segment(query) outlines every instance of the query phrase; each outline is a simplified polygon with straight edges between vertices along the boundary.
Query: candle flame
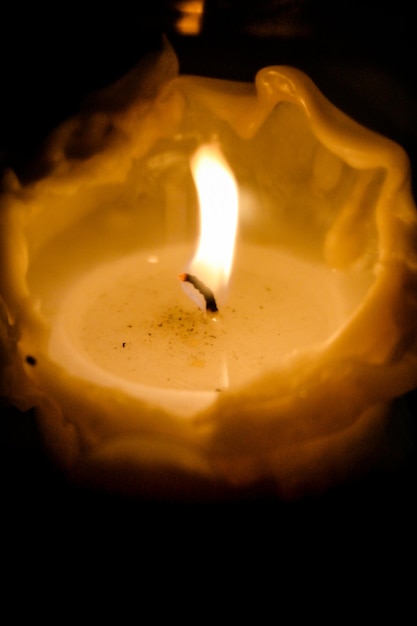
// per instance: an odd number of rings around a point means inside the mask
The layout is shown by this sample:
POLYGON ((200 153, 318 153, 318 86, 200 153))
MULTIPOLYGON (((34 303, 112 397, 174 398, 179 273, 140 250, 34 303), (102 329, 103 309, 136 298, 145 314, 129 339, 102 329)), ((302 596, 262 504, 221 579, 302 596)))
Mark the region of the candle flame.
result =
POLYGON ((197 35, 201 33, 205 0, 183 0, 175 3, 174 7, 178 15, 175 25, 176 31, 183 35, 197 35))
MULTIPOLYGON (((187 269, 188 273, 197 277, 214 294, 217 304, 224 303, 232 269, 238 218, 238 191, 234 175, 218 147, 214 145, 203 145, 196 152, 191 161, 191 169, 198 195, 200 215, 200 232, 196 252, 187 269)), ((184 287, 189 295, 205 310, 206 306, 202 293, 187 282, 183 282, 184 287)))

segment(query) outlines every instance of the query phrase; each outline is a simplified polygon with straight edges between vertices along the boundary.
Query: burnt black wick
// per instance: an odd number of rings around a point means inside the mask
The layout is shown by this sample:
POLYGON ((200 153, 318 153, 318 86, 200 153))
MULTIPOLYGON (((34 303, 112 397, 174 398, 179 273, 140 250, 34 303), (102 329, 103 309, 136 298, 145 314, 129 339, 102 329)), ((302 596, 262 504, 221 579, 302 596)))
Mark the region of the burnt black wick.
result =
POLYGON ((188 282, 196 288, 203 296, 205 300, 206 304, 206 310, 214 313, 218 311, 218 309, 214 295, 212 291, 201 281, 195 276, 187 273, 182 273, 179 278, 182 282, 188 282))

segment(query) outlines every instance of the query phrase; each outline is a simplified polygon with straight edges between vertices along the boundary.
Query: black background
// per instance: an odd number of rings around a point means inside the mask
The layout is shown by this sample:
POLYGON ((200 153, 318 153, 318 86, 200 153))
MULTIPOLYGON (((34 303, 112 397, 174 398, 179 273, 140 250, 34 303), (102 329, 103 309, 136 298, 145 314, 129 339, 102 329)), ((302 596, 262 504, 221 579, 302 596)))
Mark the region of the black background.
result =
MULTIPOLYGON (((289 64, 306 71, 333 103, 359 121, 400 143, 410 156, 414 179, 417 171, 417 103, 414 52, 416 32, 412 5, 401 0, 392 3, 319 0, 244 2, 207 0, 203 32, 198 37, 182 37, 174 31, 176 13, 173 2, 157 0, 141 7, 122 2, 92 11, 85 6, 60 5, 50 8, 41 4, 5 6, 1 11, 0 72, 1 90, 0 165, 12 167, 24 179, 30 163, 49 131, 79 108, 86 94, 111 83, 126 73, 148 51, 159 47, 162 33, 166 33, 178 54, 181 72, 252 81, 257 70, 269 64, 289 64)), ((19 561, 36 546, 37 559, 43 560, 45 545, 68 557, 74 538, 104 554, 111 548, 124 554, 149 549, 160 556, 174 553, 179 561, 187 554, 204 564, 210 556, 229 558, 231 553, 269 556, 276 562, 285 550, 313 554, 313 570, 326 552, 335 555, 335 562, 355 564, 356 578, 361 560, 384 572, 388 557, 395 559, 396 571, 404 572, 415 556, 415 460, 412 455, 384 474, 368 476, 320 496, 289 504, 267 499, 211 504, 180 504, 131 500, 72 487, 48 462, 38 433, 34 416, 3 405, 1 423, 1 477, 2 517, 7 529, 3 535, 3 546, 11 548, 19 561)), ((406 397, 410 417, 406 425, 411 450, 416 446, 416 392, 406 397)))

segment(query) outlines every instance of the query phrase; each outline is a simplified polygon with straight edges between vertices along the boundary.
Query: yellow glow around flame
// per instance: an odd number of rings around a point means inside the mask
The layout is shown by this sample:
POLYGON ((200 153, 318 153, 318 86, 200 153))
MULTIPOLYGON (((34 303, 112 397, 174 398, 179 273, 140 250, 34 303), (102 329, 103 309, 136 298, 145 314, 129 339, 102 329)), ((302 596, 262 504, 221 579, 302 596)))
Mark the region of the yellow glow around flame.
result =
MULTIPOLYGON (((238 219, 238 191, 234 175, 219 149, 214 145, 203 145, 197 150, 191 161, 191 170, 196 185, 199 202, 200 216, 200 233, 196 253, 189 266, 188 272, 198 277, 213 293, 218 304, 224 302, 232 268, 238 219)), ((200 297, 196 296, 199 305, 203 308, 200 297)))

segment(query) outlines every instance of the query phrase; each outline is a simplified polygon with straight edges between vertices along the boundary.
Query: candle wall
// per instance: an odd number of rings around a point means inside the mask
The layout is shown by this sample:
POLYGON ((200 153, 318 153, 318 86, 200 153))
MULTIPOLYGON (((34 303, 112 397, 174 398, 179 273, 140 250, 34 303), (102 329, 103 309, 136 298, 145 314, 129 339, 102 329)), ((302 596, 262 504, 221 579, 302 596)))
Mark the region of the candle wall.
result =
MULTIPOLYGON (((2 294, 8 321, 3 327, 8 356, 3 375, 4 393, 21 408, 37 407, 40 423, 52 454, 74 480, 135 492, 221 494, 266 483, 273 492, 298 492, 319 488, 339 474, 349 474, 373 459, 367 441, 383 432, 392 401, 417 385, 416 328, 416 215, 409 188, 408 161, 401 148, 355 124, 327 102, 305 75, 291 68, 275 67, 262 69, 253 85, 177 75, 176 58, 168 48, 162 56, 139 68, 110 90, 97 96, 90 109, 56 130, 45 153, 45 177, 24 187, 9 172, 2 197, 2 294), (276 366, 255 374, 251 381, 209 396, 200 408, 185 417, 169 411, 169 401, 164 405, 81 376, 50 356, 51 330, 67 293, 76 280, 95 266, 135 252, 191 245, 197 233, 196 199, 188 164, 193 151, 203 142, 218 140, 241 188, 240 244, 285 251, 337 278, 343 294, 343 313, 327 336, 312 345, 296 345, 285 351, 276 366)), ((187 391, 187 404, 195 394, 187 391)))

